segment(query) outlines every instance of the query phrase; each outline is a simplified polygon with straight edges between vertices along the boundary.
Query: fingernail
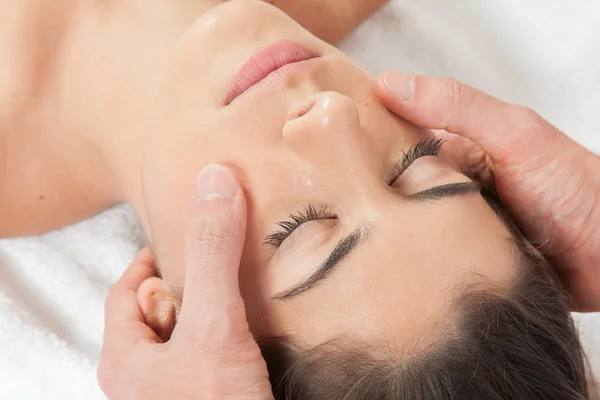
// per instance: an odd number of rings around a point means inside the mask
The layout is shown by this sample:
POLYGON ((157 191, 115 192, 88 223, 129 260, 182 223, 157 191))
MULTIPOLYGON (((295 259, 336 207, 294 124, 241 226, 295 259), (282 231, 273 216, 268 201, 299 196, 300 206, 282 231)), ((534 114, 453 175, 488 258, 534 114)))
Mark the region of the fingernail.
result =
POLYGON ((415 75, 398 72, 390 72, 384 75, 384 84, 397 96, 401 99, 405 101, 411 101, 414 99, 415 87, 415 75))
POLYGON ((236 195, 237 189, 237 184, 230 172, 225 167, 218 165, 208 165, 202 169, 197 178, 197 194, 199 199, 218 197, 232 198, 236 195))

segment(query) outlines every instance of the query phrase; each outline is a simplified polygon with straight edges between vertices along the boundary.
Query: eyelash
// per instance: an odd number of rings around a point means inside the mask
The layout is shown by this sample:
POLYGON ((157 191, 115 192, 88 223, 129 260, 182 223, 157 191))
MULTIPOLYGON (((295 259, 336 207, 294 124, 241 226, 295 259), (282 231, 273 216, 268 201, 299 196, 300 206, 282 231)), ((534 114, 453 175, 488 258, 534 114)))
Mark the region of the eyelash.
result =
POLYGON ((318 207, 309 203, 302 211, 289 215, 289 220, 277 222, 277 224, 281 229, 268 235, 265 239, 264 244, 268 245, 275 249, 279 248, 285 239, 295 231, 299 227, 303 224, 311 221, 338 218, 335 214, 331 213, 326 206, 318 207))
POLYGON ((414 162, 420 158, 428 156, 439 156, 441 148, 444 143, 443 139, 433 138, 424 139, 414 145, 407 151, 402 151, 402 157, 393 164, 392 172, 392 177, 388 184, 389 185, 393 184, 414 162))
MULTIPOLYGON (((287 221, 281 221, 276 223, 281 229, 268 235, 263 243, 275 249, 279 248, 286 238, 290 236, 293 232, 303 224, 312 221, 338 218, 325 206, 320 207, 310 204, 301 211, 294 214, 290 214, 287 221)), ((436 138, 424 139, 414 145, 407 151, 402 153, 402 157, 392 165, 392 178, 387 185, 393 184, 417 159, 427 156, 439 156, 440 151, 444 141, 436 138)))

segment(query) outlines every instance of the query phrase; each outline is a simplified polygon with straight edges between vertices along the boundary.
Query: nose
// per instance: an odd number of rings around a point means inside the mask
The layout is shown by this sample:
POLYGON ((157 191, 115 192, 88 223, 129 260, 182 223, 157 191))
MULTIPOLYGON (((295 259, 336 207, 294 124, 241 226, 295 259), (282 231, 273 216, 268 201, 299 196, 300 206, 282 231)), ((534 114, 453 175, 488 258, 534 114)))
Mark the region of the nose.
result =
POLYGON ((366 150, 366 136, 361 125, 357 105, 351 98, 336 92, 321 92, 311 97, 306 103, 301 105, 298 109, 293 111, 291 119, 283 127, 283 139, 290 148, 302 158, 316 164, 336 162, 345 164, 345 159, 355 159, 366 150))
POLYGON ((343 202, 344 198, 365 199, 378 190, 377 179, 379 168, 377 153, 360 123, 360 119, 357 105, 352 99, 337 92, 323 92, 313 96, 308 103, 299 108, 300 113, 293 113, 291 119, 284 125, 283 138, 286 143, 298 156, 304 168, 310 169, 313 177, 325 183, 343 198, 337 199, 343 202))

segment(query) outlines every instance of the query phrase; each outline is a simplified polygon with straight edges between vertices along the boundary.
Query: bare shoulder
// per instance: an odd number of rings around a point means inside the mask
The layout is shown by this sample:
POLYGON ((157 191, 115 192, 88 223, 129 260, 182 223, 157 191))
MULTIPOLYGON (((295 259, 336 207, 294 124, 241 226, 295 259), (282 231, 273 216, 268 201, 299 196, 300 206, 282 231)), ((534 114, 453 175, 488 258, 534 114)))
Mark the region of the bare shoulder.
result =
POLYGON ((0 0, 2 7, 0 14, 0 237, 5 237, 38 234, 72 223, 89 216, 109 205, 90 200, 90 188, 82 186, 80 176, 83 167, 73 168, 74 164, 65 159, 65 148, 75 155, 79 149, 74 142, 59 136, 54 128, 57 113, 48 107, 48 95, 53 76, 60 67, 60 55, 77 12, 85 0, 0 0))
POLYGON ((65 35, 67 23, 72 17, 82 0, 63 0, 59 1, 49 0, 0 0, 2 12, 0 12, 0 115, 4 116, 13 114, 29 104, 24 104, 32 99, 42 88, 45 71, 51 67, 55 55, 62 42, 61 37, 65 35))

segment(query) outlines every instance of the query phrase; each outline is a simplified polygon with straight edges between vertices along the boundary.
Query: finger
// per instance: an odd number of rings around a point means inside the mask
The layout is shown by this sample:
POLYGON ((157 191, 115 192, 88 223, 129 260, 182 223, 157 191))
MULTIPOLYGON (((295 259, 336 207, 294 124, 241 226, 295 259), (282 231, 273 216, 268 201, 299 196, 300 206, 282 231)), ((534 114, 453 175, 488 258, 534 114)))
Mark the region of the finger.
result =
POLYGON ((441 155, 453 166, 471 179, 477 181, 490 189, 494 187, 493 164, 490 160, 489 156, 478 146, 472 141, 464 137, 450 133, 444 130, 433 130, 436 137, 443 140, 444 143, 441 155))
POLYGON ((184 327, 196 332, 201 329, 200 325, 205 327, 218 322, 226 323, 227 317, 234 310, 239 313, 239 305, 243 304, 239 290, 238 272, 245 238, 246 224, 246 204, 243 192, 228 169, 217 165, 209 165, 202 170, 197 179, 197 190, 190 203, 190 214, 188 218, 188 229, 186 243, 186 276, 182 307, 177 329, 184 327))
POLYGON ((520 157, 539 151, 540 147, 552 152, 568 138, 533 111, 524 107, 509 104, 458 81, 447 78, 418 76, 395 72, 388 72, 381 75, 378 80, 377 91, 383 102, 391 111, 417 125, 433 129, 441 129, 470 139, 496 161, 505 162, 514 162, 515 155, 520 157))
POLYGON ((104 337, 105 346, 112 344, 115 340, 121 342, 125 340, 140 340, 157 341, 156 334, 144 323, 144 316, 138 305, 137 296, 138 289, 145 280, 155 275, 154 259, 149 249, 145 248, 136 257, 122 276, 112 288, 107 298, 105 305, 105 333, 104 337))

